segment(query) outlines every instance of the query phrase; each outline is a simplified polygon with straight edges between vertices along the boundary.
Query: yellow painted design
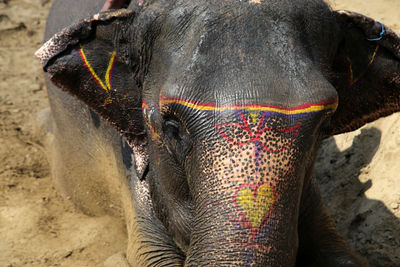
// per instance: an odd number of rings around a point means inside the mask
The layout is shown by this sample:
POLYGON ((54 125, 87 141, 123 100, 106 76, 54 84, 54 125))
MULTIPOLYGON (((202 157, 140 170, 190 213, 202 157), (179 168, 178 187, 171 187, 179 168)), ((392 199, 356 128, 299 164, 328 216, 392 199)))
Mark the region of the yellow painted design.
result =
POLYGON ((113 51, 109 62, 107 70, 106 75, 105 74, 107 88, 111 90, 112 86, 111 85, 111 73, 113 66, 116 55, 116 51, 113 51))
POLYGON ((112 103, 112 99, 110 96, 106 98, 105 103, 106 104, 111 104, 112 103))
POLYGON ((263 184, 257 188, 256 196, 251 188, 247 187, 242 188, 238 193, 236 200, 236 202, 243 212, 246 219, 251 225, 253 229, 260 227, 265 217, 273 206, 275 201, 274 198, 274 193, 272 187, 267 184, 263 184))
MULTIPOLYGON (((112 89, 111 82, 111 73, 114 63, 116 55, 116 51, 113 51, 111 57, 109 61, 108 66, 105 77, 106 83, 105 85, 102 80, 99 77, 89 62, 85 54, 82 46, 81 45, 80 51, 81 57, 89 71, 92 76, 96 81, 107 93, 112 89)), ((105 101, 109 103, 113 100, 109 98, 105 101)))
POLYGON ((287 115, 292 115, 299 114, 316 112, 331 109, 336 109, 338 103, 336 102, 328 104, 313 104, 305 108, 302 108, 290 110, 286 110, 281 108, 275 107, 255 105, 249 105, 239 106, 241 105, 223 106, 201 105, 183 100, 175 99, 164 99, 160 101, 161 105, 169 104, 173 103, 183 105, 190 108, 197 110, 206 111, 216 111, 218 112, 232 110, 232 111, 239 110, 256 111, 260 112, 265 111, 274 112, 287 115))
MULTIPOLYGON (((363 77, 366 72, 366 71, 365 71, 356 78, 354 78, 354 74, 353 69, 352 62, 349 56, 346 57, 349 65, 348 69, 349 81, 349 87, 353 86, 353 85, 363 77)), ((367 71, 372 64, 375 61, 377 53, 379 49, 379 45, 376 45, 375 49, 371 58, 367 66, 367 71)))
POLYGON ((252 123, 254 123, 258 122, 258 121, 260 114, 258 113, 251 112, 250 115, 252 119, 252 123))
POLYGON ((160 139, 160 136, 155 130, 154 133, 152 137, 156 140, 160 139))

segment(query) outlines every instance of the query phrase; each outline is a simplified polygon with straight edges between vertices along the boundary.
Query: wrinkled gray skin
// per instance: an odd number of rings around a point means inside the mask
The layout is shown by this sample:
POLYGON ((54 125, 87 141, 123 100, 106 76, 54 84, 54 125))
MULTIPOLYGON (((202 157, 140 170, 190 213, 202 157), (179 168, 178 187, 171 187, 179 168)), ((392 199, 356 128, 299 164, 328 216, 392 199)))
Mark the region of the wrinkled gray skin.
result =
MULTIPOLYGON (((134 11, 112 11, 69 27, 51 40, 38 54, 53 84, 48 83, 54 138, 50 146, 52 171, 57 187, 84 212, 95 215, 107 213, 123 217, 126 221, 128 236, 127 260, 133 266, 366 266, 366 262, 352 251, 337 232, 333 222, 324 209, 312 175, 316 151, 323 138, 357 128, 368 122, 399 110, 400 94, 400 38, 387 28, 383 40, 371 42, 366 38, 379 36, 381 25, 368 18, 351 12, 334 13, 321 1, 216 1, 148 1, 137 7, 133 2, 129 8, 134 11), (86 59, 104 83, 112 52, 116 51, 110 91, 104 90, 85 66, 80 48, 84 51, 86 59), (83 104, 63 91, 76 96, 83 104)), ((47 24, 46 39, 80 19, 88 18, 102 8, 104 1, 60 1, 54 3, 47 24)))

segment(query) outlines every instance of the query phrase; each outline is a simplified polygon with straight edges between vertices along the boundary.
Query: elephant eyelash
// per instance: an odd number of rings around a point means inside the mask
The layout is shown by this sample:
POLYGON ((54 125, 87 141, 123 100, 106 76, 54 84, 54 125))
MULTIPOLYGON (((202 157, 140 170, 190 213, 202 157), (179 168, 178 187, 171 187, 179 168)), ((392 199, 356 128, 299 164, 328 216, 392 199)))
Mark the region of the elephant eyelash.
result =
POLYGON ((189 131, 187 130, 187 126, 186 124, 178 112, 174 111, 170 106, 163 106, 162 110, 161 115, 163 119, 163 123, 165 124, 165 122, 172 121, 176 122, 176 126, 183 129, 185 133, 189 134, 189 131))
POLYGON ((180 127, 180 124, 175 120, 169 120, 165 122, 166 126, 170 126, 178 128, 180 127))
POLYGON ((181 118, 180 114, 169 105, 163 105, 161 110, 161 114, 164 121, 166 121, 170 119, 173 120, 180 122, 182 122, 182 118, 181 118))

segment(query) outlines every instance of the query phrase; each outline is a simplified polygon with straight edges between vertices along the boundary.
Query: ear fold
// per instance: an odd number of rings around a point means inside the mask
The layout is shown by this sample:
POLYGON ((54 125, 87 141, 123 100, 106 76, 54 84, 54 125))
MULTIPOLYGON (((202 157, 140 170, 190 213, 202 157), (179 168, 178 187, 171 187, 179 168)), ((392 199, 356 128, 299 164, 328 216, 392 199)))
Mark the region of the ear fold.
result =
POLYGON ((49 75, 52 82, 59 87, 75 96, 84 102, 113 126, 125 137, 133 149, 135 156, 136 169, 139 179, 143 176, 148 163, 147 143, 141 111, 141 94, 137 86, 138 82, 132 70, 140 62, 131 62, 129 55, 131 49, 128 41, 124 39, 123 33, 128 31, 134 18, 134 13, 126 10, 118 10, 116 11, 100 13, 89 19, 84 20, 65 29, 51 39, 36 53, 49 75))
POLYGON ((339 96, 339 106, 332 118, 330 131, 327 136, 354 130, 380 117, 389 115, 400 110, 400 37, 390 29, 379 22, 357 13, 346 11, 337 11, 336 16, 344 37, 339 46, 338 52, 335 59, 333 69, 335 73, 332 83, 336 88, 339 96))

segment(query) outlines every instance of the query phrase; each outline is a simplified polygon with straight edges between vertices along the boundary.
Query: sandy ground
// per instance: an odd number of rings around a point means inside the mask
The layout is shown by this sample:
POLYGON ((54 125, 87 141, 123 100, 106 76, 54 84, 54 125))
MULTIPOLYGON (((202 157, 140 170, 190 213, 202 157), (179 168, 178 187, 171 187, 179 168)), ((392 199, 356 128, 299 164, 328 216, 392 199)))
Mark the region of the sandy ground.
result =
POLYGON ((102 266, 105 259, 109 256, 124 249, 126 242, 125 227, 116 219, 109 217, 89 217, 77 212, 69 201, 60 197, 52 185, 46 155, 40 139, 34 132, 37 113, 48 106, 47 98, 40 65, 33 55, 42 43, 45 21, 51 1, 41 0, 1 0, 0 5, 0 170, 0 266, 102 266))
MULTIPOLYGON (((52 186, 49 169, 41 138, 34 130, 38 113, 48 106, 40 65, 33 57, 34 51, 40 47, 44 29, 45 18, 51 3, 49 0, 0 0, 0 266, 102 266, 105 259, 111 255, 124 249, 126 242, 124 226, 116 219, 109 217, 89 217, 78 212, 68 200, 61 197, 52 186)), ((358 131, 326 140, 319 156, 316 175, 320 184, 327 206, 334 217, 339 229, 353 247, 368 259, 372 266, 400 266, 400 113, 367 125, 358 131)), ((336 8, 354 10, 376 18, 400 32, 400 0, 337 0, 330 3, 336 8)))

